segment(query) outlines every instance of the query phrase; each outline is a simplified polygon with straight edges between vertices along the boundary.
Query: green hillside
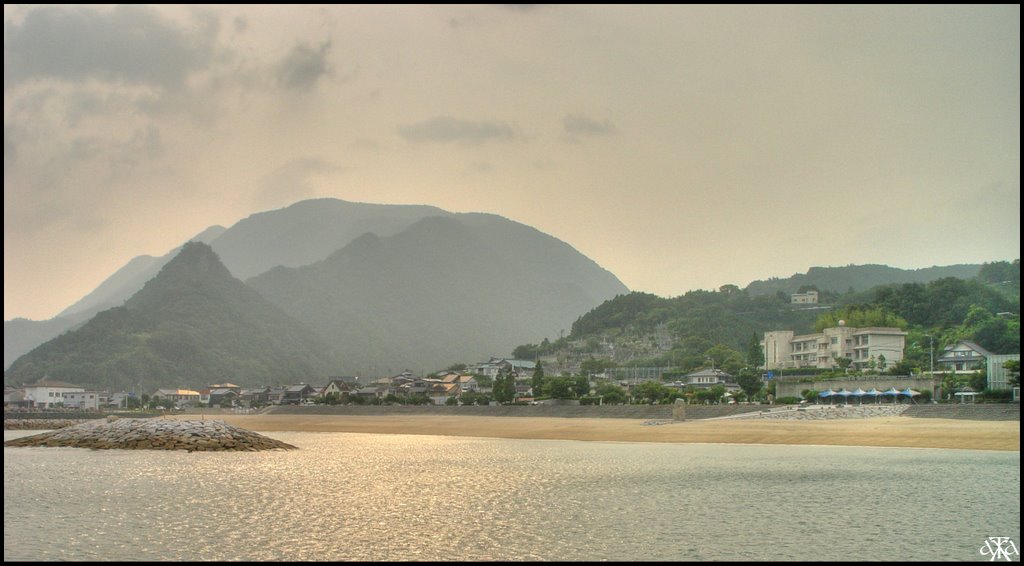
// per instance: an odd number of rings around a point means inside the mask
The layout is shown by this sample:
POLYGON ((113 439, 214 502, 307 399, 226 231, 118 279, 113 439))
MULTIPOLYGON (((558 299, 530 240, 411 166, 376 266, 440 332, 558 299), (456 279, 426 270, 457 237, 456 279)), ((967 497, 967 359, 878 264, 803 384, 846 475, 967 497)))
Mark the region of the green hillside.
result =
POLYGON ((330 342, 344 372, 375 375, 408 369, 427 371, 459 361, 486 359, 493 355, 503 355, 538 332, 557 332, 568 327, 578 315, 627 290, 616 277, 562 241, 526 226, 495 215, 467 213, 425 218, 395 236, 383 237, 367 233, 322 261, 302 268, 275 268, 246 282, 252 287, 330 342))
POLYGON ((685 372, 712 364, 731 372, 760 364, 758 341, 768 330, 793 330, 798 334, 811 333, 844 320, 852 326, 899 326, 909 331, 905 362, 895 370, 905 372, 928 365, 928 334, 937 352, 960 339, 972 340, 996 353, 1020 353, 1019 305, 1019 260, 1012 262, 996 262, 979 267, 978 276, 968 280, 948 277, 924 283, 890 283, 859 292, 822 293, 830 302, 813 305, 791 305, 789 294, 781 291, 759 295, 729 284, 716 291, 692 291, 673 299, 637 292, 615 297, 577 319, 568 337, 518 346, 513 355, 527 359, 557 355, 559 359, 603 360, 604 365, 660 367, 673 367, 685 372))
POLYGON ((208 245, 192 241, 135 295, 122 306, 103 311, 79 329, 68 332, 40 346, 17 360, 5 374, 5 383, 29 383, 44 377, 91 387, 113 390, 164 387, 202 387, 211 383, 230 382, 245 386, 321 381, 335 369, 322 340, 231 275, 208 245))
POLYGON ((947 266, 937 266, 913 270, 908 270, 882 265, 851 265, 839 267, 811 267, 807 273, 799 273, 786 278, 773 278, 751 282, 745 289, 752 295, 763 295, 781 292, 789 294, 798 292, 802 289, 811 288, 827 294, 841 294, 851 291, 864 291, 880 285, 910 283, 924 283, 948 277, 968 280, 977 277, 982 266, 978 264, 960 264, 947 266))

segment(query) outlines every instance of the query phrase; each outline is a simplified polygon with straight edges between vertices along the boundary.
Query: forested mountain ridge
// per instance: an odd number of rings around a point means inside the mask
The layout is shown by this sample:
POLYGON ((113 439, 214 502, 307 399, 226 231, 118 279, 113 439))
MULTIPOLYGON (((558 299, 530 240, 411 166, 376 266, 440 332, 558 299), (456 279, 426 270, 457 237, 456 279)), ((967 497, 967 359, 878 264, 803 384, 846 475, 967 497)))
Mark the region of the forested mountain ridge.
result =
POLYGON ((615 276, 564 242, 528 226, 495 215, 476 213, 466 213, 425 218, 390 238, 367 233, 324 260, 301 268, 276 268, 246 282, 330 342, 344 372, 369 374, 406 369, 430 371, 459 360, 475 360, 508 354, 515 345, 539 332, 556 333, 569 327, 576 316, 628 290, 615 276))
POLYGON ((122 306, 102 311, 81 327, 60 336, 23 355, 5 373, 5 383, 28 383, 47 378, 98 389, 119 390, 153 389, 159 387, 203 387, 212 383, 231 382, 245 386, 320 381, 336 367, 324 341, 240 281, 235 280, 208 245, 191 241, 151 280, 122 306))
POLYGON ((924 283, 948 277, 954 277, 960 279, 972 279, 978 276, 982 264, 962 264, 915 269, 902 269, 883 265, 870 264, 835 267, 811 266, 806 273, 798 273, 786 278, 770 278, 766 280, 755 280, 744 288, 750 295, 764 295, 778 292, 795 293, 805 288, 814 288, 822 293, 841 294, 851 291, 865 291, 879 285, 909 283, 924 283))
MULTIPOLYGON (((279 265, 295 267, 321 260, 366 232, 387 236, 400 232, 421 218, 453 214, 435 207, 424 205, 391 205, 351 202, 330 198, 302 200, 283 208, 255 213, 226 228, 213 225, 189 240, 209 243, 235 278, 244 280, 279 265)), ((179 253, 181 245, 160 256, 141 255, 134 258, 101 283, 98 287, 51 319, 42 321, 15 319, 4 323, 4 363, 6 368, 22 354, 65 331, 76 327, 99 311, 122 304, 158 273, 163 266, 179 253)))
POLYGON ((728 284, 715 291, 696 290, 671 299, 635 292, 609 300, 577 319, 568 337, 555 341, 545 338, 540 344, 524 344, 517 348, 514 355, 528 359, 558 353, 562 358, 577 359, 599 358, 618 365, 676 367, 686 371, 706 366, 711 362, 734 371, 755 365, 763 332, 771 330, 792 330, 801 335, 844 320, 851 326, 885 326, 895 321, 908 332, 906 362, 895 370, 907 372, 927 362, 929 341, 923 336, 931 334, 936 351, 961 339, 972 340, 996 353, 1020 353, 1019 261, 982 264, 976 277, 968 280, 948 277, 924 283, 883 284, 861 292, 824 293, 832 302, 814 305, 793 305, 787 292, 757 295, 728 284))

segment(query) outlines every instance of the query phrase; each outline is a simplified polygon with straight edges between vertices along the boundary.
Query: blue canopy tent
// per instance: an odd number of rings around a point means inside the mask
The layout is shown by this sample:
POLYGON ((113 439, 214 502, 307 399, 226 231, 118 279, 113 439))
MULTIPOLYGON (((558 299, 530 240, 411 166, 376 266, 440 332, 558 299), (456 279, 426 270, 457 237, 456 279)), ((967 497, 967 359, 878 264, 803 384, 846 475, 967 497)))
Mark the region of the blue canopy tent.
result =
POLYGON ((911 401, 916 404, 917 403, 913 399, 914 396, 920 395, 920 392, 915 391, 907 387, 906 389, 900 392, 900 395, 906 395, 911 401))
POLYGON ((890 389, 882 393, 882 395, 887 396, 893 396, 893 403, 896 404, 897 402, 897 398, 901 393, 893 387, 890 387, 890 389))
POLYGON ((858 388, 854 390, 851 394, 853 396, 858 398, 858 404, 862 404, 863 398, 865 394, 866 396, 866 392, 859 387, 858 388))
POLYGON ((844 397, 843 398, 844 403, 848 402, 848 397, 853 394, 851 393, 853 392, 848 391, 844 388, 843 388, 836 392, 835 391, 835 395, 840 396, 844 397))
POLYGON ((823 398, 828 397, 830 401, 830 405, 831 403, 831 397, 832 397, 837 393, 830 388, 825 391, 820 392, 819 394, 819 398, 823 398))
POLYGON ((883 394, 876 389, 877 388, 872 387, 869 391, 865 392, 865 396, 866 395, 874 397, 875 403, 878 403, 878 397, 883 394))

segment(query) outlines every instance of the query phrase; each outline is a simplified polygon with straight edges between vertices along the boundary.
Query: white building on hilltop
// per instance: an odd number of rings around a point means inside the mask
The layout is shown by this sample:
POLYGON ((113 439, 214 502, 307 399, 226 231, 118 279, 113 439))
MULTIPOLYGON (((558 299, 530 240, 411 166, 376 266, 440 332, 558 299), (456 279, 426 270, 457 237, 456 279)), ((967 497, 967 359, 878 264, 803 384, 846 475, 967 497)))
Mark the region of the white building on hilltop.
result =
POLYGON ((809 290, 803 293, 795 293, 791 294, 791 304, 817 304, 819 295, 817 291, 813 290, 809 290))
POLYGON ((828 369, 838 367, 840 358, 850 358, 853 370, 875 369, 882 371, 903 359, 907 333, 895 327, 873 327, 859 328, 847 327, 841 320, 839 326, 825 329, 820 333, 796 336, 793 331, 767 331, 761 344, 765 362, 764 369, 815 368, 828 369))

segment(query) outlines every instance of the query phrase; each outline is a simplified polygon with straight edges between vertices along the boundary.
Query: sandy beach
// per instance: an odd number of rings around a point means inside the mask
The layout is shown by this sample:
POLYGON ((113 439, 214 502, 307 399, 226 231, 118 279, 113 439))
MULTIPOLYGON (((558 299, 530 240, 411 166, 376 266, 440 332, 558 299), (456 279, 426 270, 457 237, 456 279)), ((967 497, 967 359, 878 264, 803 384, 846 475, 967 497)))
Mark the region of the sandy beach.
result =
POLYGON ((167 417, 181 419, 217 419, 256 432, 271 433, 276 431, 438 435, 525 439, 546 439, 629 442, 825 445, 932 448, 1020 451, 1020 421, 979 421, 948 419, 893 417, 815 421, 792 421, 759 419, 668 422, 656 425, 644 420, 608 418, 565 418, 397 415, 379 416, 319 415, 259 415, 213 414, 202 416, 193 414, 167 417))

